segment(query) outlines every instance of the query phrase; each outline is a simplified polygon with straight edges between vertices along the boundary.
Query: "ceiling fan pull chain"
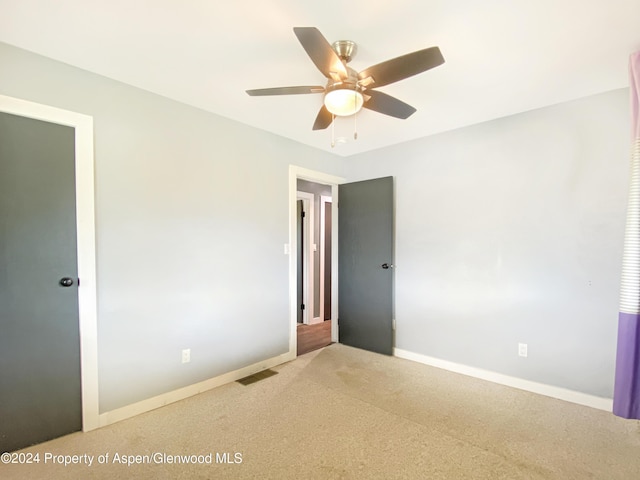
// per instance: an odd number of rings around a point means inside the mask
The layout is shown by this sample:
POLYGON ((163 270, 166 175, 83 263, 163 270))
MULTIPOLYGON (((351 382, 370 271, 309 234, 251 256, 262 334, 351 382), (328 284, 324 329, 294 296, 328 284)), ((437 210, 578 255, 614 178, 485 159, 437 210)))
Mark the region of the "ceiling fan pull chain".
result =
POLYGON ((357 111, 354 115, 354 140, 357 140, 358 136, 357 131, 357 111))
POLYGON ((331 133, 331 147, 334 148, 335 146, 335 114, 332 114, 331 133))

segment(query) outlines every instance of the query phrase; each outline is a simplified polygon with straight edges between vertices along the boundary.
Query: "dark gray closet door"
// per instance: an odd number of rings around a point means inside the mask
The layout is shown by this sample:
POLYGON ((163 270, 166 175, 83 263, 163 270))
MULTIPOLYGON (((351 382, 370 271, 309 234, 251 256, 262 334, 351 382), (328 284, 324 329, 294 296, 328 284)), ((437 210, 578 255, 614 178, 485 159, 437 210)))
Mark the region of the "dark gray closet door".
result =
POLYGON ((80 430, 82 425, 80 375, 80 348, 78 302, 75 197, 75 153, 73 128, 0 112, 0 452, 14 450, 80 430))

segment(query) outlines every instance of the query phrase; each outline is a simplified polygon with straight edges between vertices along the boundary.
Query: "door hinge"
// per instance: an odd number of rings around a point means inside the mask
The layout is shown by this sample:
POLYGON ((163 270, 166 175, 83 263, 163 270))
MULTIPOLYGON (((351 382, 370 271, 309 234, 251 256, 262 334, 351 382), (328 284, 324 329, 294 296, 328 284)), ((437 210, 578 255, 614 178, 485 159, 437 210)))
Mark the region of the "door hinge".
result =
POLYGON ((301 304, 301 310, 305 310, 305 304, 301 304))
POLYGON ((306 212, 304 211, 301 212, 301 217, 304 218, 306 217, 306 212))

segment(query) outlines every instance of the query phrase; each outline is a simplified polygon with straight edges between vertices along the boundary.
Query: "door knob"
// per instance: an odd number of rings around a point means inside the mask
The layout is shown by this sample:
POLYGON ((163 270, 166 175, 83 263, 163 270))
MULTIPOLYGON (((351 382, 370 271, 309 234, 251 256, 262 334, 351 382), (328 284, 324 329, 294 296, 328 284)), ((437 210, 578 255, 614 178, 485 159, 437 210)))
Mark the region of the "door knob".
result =
POLYGON ((393 267, 395 266, 392 264, 385 263, 380 266, 384 269, 394 268, 393 267))
POLYGON ((59 284, 64 287, 68 287, 72 286, 74 282, 72 278, 68 277, 64 277, 60 279, 59 284))

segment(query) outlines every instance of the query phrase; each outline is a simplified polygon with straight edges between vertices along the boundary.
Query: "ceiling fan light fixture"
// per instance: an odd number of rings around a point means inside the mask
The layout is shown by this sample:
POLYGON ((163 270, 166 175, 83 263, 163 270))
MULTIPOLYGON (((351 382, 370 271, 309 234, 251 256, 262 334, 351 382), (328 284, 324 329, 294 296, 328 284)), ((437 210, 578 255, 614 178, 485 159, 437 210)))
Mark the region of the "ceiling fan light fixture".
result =
POLYGON ((341 88, 336 88, 328 91, 324 97, 324 104, 329 112, 337 116, 350 116, 360 111, 363 105, 364 101, 362 93, 356 89, 348 86, 341 88))

